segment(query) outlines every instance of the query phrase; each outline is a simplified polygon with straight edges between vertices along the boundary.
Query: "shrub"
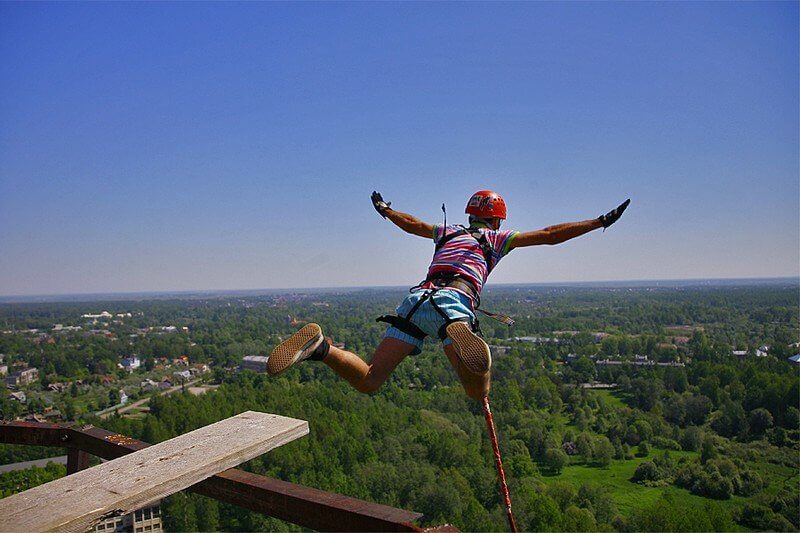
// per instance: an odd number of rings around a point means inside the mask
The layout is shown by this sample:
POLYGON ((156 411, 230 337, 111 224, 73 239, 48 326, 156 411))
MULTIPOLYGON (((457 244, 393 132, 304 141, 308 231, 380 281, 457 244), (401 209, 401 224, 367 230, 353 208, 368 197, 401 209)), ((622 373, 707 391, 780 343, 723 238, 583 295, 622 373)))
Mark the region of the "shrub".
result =
POLYGON ((739 517, 737 521, 741 524, 756 530, 763 531, 795 531, 794 525, 781 515, 775 513, 768 507, 750 502, 746 502, 742 508, 739 517))
POLYGON ((596 441, 594 445, 594 463, 599 466, 604 467, 609 465, 615 453, 615 449, 607 437, 601 435, 596 441))
POLYGON ((751 496, 762 490, 764 484, 759 474, 751 470, 742 470, 739 475, 741 480, 740 490, 736 493, 746 497, 751 496))
POLYGON ((637 454, 635 454, 639 457, 646 457, 648 456, 650 452, 650 448, 649 444, 645 441, 642 441, 638 446, 637 454))
POLYGON ((550 448, 545 452, 544 459, 544 466, 553 473, 560 474, 566 464, 568 464, 568 456, 562 450, 555 448, 550 448))
POLYGON ((703 443, 703 431, 698 427, 694 426, 690 426, 683 431, 680 438, 680 444, 682 449, 686 451, 699 451, 703 443))
POLYGON ((702 472, 700 476, 695 479, 691 489, 691 493, 716 499, 729 499, 733 494, 733 483, 728 479, 723 477, 718 471, 714 470, 710 474, 706 472, 702 472))
POLYGON ((678 451, 682 450, 682 446, 675 440, 659 436, 654 436, 651 441, 653 446, 658 448, 670 450, 678 451))
POLYGON ((749 431, 752 435, 761 436, 773 425, 773 418, 770 412, 763 408, 757 408, 750 412, 748 419, 749 431))
POLYGON ((661 473, 656 465, 651 461, 646 461, 637 466, 631 481, 638 483, 657 481, 662 478, 661 473))

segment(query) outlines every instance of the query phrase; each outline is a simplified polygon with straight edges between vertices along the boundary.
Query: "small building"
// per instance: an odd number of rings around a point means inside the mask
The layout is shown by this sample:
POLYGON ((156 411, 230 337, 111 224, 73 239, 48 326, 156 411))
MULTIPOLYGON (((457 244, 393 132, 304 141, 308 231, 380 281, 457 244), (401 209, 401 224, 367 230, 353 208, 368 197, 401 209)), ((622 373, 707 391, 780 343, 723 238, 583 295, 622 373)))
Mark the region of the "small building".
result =
POLYGON ((562 340, 558 338, 543 337, 535 336, 524 336, 520 337, 514 337, 513 340, 519 342, 524 342, 536 344, 558 344, 562 342, 562 340))
POLYGON ((171 388, 173 385, 172 381, 168 378, 164 378, 158 385, 159 390, 165 390, 171 388))
POLYGON ((267 368, 267 363, 270 357, 266 356, 251 355, 243 357, 241 366, 242 370, 251 370, 257 372, 266 372, 267 368))
POLYGON ((189 370, 193 376, 198 376, 210 372, 210 369, 207 364, 199 363, 193 365, 189 370))
POLYGON ((3 364, 4 365, 0 365, 0 376, 4 376, 8 374, 8 366, 3 364))
POLYGON ((510 347, 506 346, 496 345, 489 345, 491 356, 495 358, 506 355, 510 351, 510 347))
POLYGON ((126 394, 124 390, 121 389, 119 390, 120 404, 124 404, 123 405, 127 403, 129 399, 128 395, 126 394))
POLYGON ((61 418, 62 414, 60 410, 56 409, 51 406, 46 406, 43 414, 44 418, 50 421, 57 420, 61 418))
POLYGON ((21 403, 26 403, 27 399, 25 394, 22 390, 17 392, 13 392, 9 394, 9 399, 17 401, 21 403))
POLYGON ((142 381, 140 385, 143 389, 147 391, 154 390, 159 388, 159 384, 156 382, 148 378, 148 379, 142 381))
POLYGON ((39 379, 39 374, 38 369, 30 367, 32 368, 26 368, 14 372, 6 378, 6 385, 14 388, 27 385, 39 379))
POLYGON ((191 379, 192 377, 192 373, 188 370, 184 370, 182 371, 177 371, 173 372, 173 377, 177 378, 180 381, 187 381, 191 379))
POLYGON ((788 358, 787 359, 792 363, 796 365, 800 365, 800 353, 798 354, 797 354, 788 358))
POLYGON ((132 356, 124 358, 120 366, 129 372, 132 372, 137 369, 141 366, 141 361, 136 355, 132 355, 132 356))
POLYGON ((770 354, 768 354, 769 350, 769 346, 765 345, 762 345, 757 349, 755 353, 756 357, 766 357, 770 354))
POLYGON ((92 530, 93 532, 112 533, 141 533, 154 531, 157 532, 163 531, 160 508, 160 502, 153 505, 143 508, 122 516, 115 516, 107 518, 97 523, 92 530))
POLYGON ((47 388, 48 390, 53 392, 62 393, 66 391, 70 384, 65 382, 55 382, 49 384, 47 388))

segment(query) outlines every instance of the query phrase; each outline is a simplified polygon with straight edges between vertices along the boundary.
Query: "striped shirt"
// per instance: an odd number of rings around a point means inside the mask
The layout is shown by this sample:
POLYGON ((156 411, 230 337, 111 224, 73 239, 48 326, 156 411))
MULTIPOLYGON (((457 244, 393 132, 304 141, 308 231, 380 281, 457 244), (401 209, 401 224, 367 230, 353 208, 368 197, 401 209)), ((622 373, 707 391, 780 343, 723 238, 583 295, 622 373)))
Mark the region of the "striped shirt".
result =
MULTIPOLYGON (((428 271, 427 277, 443 272, 460 274, 462 278, 472 283, 480 295, 480 293, 489 273, 510 250, 511 242, 520 232, 508 230, 496 230, 480 227, 479 231, 485 235, 493 250, 490 264, 488 268, 479 244, 476 239, 469 234, 465 234, 451 239, 435 253, 428 271)), ((433 230, 433 239, 436 244, 446 235, 459 231, 464 228, 459 226, 447 225, 449 226, 434 225, 433 230)), ((421 288, 429 288, 426 283, 421 288)))

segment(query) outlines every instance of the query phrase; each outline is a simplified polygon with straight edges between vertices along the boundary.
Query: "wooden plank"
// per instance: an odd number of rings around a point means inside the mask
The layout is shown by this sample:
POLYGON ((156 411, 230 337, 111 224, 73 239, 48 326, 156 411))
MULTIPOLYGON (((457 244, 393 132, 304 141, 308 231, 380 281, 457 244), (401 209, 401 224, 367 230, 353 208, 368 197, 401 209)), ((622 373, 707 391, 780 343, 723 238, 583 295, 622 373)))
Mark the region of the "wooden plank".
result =
POLYGON ((105 516, 124 514, 186 488, 202 480, 247 461, 277 447, 308 434, 308 425, 305 421, 269 414, 249 411, 122 457, 0 500, 0 531, 66 531, 83 532, 105 516))

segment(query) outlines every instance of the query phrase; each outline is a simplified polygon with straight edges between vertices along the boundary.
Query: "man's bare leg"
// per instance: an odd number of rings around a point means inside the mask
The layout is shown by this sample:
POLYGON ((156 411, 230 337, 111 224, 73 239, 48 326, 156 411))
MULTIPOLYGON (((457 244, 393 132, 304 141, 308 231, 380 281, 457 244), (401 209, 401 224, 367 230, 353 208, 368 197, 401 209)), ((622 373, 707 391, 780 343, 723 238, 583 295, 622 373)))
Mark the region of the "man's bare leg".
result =
POLYGON ((487 371, 481 374, 476 374, 466 369, 459 357, 453 344, 444 346, 445 353, 456 372, 468 396, 479 401, 480 401, 489 394, 491 377, 491 371, 487 371))
POLYGON ((385 337, 376 349, 369 363, 366 362, 355 354, 331 345, 328 354, 322 361, 360 392, 369 393, 376 391, 386 380, 394 369, 414 350, 415 346, 391 337, 385 337))

